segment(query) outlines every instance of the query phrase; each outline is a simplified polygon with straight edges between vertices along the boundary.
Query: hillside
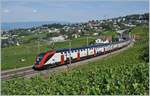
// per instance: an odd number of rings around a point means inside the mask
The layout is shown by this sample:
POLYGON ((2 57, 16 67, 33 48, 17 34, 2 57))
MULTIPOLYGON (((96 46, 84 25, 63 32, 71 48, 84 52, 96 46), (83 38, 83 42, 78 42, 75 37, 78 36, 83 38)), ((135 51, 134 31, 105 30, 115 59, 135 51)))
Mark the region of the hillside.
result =
MULTIPOLYGON (((129 29, 128 30, 140 25, 148 24, 149 17, 149 13, 144 13, 146 14, 136 14, 120 17, 112 18, 104 20, 93 20, 86 22, 82 23, 64 24, 55 23, 53 24, 47 24, 36 27, 22 29, 6 30, 8 31, 2 30, 1 43, 2 50, 0 51, 2 52, 1 56, 2 70, 13 69, 28 66, 32 66, 36 57, 39 53, 54 49, 61 48, 68 48, 69 46, 70 39, 73 47, 77 47, 87 45, 86 37, 90 37, 88 43, 93 45, 95 38, 99 38, 101 36, 108 36, 112 37, 112 42, 113 40, 115 41, 119 40, 120 37, 118 36, 117 31, 129 29), (54 46, 52 43, 56 40, 60 41, 59 42, 55 42, 54 46), (58 40, 59 36, 61 36, 63 40, 58 40)), ((137 31, 142 29, 138 28, 137 31)))
MULTIPOLYGON (((58 42, 54 44, 54 46, 51 44, 47 44, 44 42, 40 42, 39 47, 38 46, 38 42, 34 42, 26 44, 19 46, 11 46, 6 48, 2 48, 2 56, 1 61, 2 59, 2 64, 1 66, 2 70, 11 69, 22 67, 28 66, 32 66, 37 55, 41 52, 45 52, 50 50, 54 50, 51 48, 54 47, 54 49, 63 48, 68 48, 70 47, 69 44, 70 41, 66 41, 62 42, 58 42), (24 59, 24 61, 20 61, 23 59, 24 59)), ((73 39, 71 41, 71 47, 79 47, 87 44, 86 37, 79 37, 81 38, 73 39)), ((93 38, 89 38, 89 42, 95 40, 95 37, 91 37, 93 38)))
POLYGON ((12 95, 14 94, 23 95, 29 95, 33 94, 38 95, 43 94, 47 95, 48 94, 56 94, 60 95, 65 94, 81 94, 86 95, 90 94, 90 95, 94 94, 105 95, 118 95, 116 94, 123 95, 148 95, 149 87, 148 88, 149 81, 148 77, 149 75, 148 62, 143 59, 144 54, 149 52, 145 51, 145 47, 148 47, 148 26, 144 25, 143 26, 139 26, 131 30, 131 33, 138 34, 141 36, 141 39, 135 42, 134 46, 125 51, 118 54, 112 55, 111 57, 100 60, 93 62, 89 62, 89 64, 75 68, 72 70, 66 70, 65 72, 53 74, 48 77, 40 76, 34 77, 30 79, 24 78, 18 78, 13 80, 3 81, 2 82, 2 94, 12 95))

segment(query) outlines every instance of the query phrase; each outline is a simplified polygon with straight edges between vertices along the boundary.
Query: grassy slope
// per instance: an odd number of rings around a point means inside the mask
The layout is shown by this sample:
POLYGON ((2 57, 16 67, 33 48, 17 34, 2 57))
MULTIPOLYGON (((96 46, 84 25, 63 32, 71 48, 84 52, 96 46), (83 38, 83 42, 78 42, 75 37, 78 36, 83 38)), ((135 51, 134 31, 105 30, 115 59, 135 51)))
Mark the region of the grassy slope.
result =
POLYGON ((113 31, 105 31, 101 34, 107 36, 113 36, 113 37, 117 35, 117 33, 113 31))
POLYGON ((144 46, 148 46, 148 28, 144 27, 138 27, 132 30, 132 32, 140 33, 143 37, 144 35, 143 40, 137 41, 133 47, 119 54, 111 56, 111 57, 100 60, 93 62, 91 62, 87 65, 79 66, 79 67, 72 70, 66 70, 66 71, 62 73, 58 73, 50 75, 49 77, 45 76, 39 77, 41 76, 34 77, 30 79, 20 78, 3 82, 2 83, 2 94, 104 94, 148 94, 148 63, 145 62, 140 59, 139 56, 141 53, 140 49, 141 50, 144 46))
MULTIPOLYGON (((2 67, 1 65, 2 70, 16 68, 27 66, 33 65, 36 55, 37 57, 38 51, 37 42, 33 43, 34 42, 27 44, 19 46, 14 46, 6 48, 2 48, 1 53, 2 51, 2 67), (23 57, 25 60, 23 63, 21 60, 23 57)), ((72 42, 72 47, 77 47, 81 46, 86 45, 86 37, 81 37, 77 39, 73 39, 72 42)), ((70 42, 67 41, 63 42, 55 43, 55 48, 53 49, 60 48, 65 48, 69 47, 69 43, 70 42)), ((51 49, 50 45, 48 45, 44 43, 43 44, 39 44, 41 45, 40 50, 40 52, 44 52, 50 50, 51 50, 51 49)), ((89 38, 89 42, 94 39, 89 38)))

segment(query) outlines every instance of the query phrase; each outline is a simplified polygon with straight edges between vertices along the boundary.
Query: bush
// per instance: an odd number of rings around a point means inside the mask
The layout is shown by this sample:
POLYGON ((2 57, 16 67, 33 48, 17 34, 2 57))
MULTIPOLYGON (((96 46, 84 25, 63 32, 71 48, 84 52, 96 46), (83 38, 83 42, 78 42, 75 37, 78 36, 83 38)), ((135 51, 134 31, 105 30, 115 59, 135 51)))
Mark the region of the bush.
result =
POLYGON ((149 46, 145 46, 144 48, 142 48, 141 52, 142 51, 139 57, 140 58, 146 62, 149 62, 149 46))

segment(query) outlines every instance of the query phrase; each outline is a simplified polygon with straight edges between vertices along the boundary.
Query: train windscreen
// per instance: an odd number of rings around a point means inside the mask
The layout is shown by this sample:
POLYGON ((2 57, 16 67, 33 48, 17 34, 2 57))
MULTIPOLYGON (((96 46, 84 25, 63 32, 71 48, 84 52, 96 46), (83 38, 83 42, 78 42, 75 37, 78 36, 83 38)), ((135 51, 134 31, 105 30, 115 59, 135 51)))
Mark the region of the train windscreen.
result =
POLYGON ((44 57, 44 53, 40 53, 42 54, 39 54, 37 58, 36 59, 35 65, 36 64, 40 64, 40 62, 43 58, 44 57))

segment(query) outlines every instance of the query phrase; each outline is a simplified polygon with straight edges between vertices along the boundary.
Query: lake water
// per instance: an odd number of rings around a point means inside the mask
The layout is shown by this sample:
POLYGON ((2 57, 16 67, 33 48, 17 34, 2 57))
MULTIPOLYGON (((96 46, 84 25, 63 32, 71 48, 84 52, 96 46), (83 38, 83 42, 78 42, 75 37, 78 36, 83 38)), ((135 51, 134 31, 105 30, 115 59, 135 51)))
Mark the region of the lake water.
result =
POLYGON ((47 21, 43 22, 45 21, 41 22, 23 22, 9 23, 1 23, 1 29, 4 30, 8 30, 22 28, 27 28, 36 27, 46 24, 58 23, 65 24, 65 22, 59 22, 47 21))

